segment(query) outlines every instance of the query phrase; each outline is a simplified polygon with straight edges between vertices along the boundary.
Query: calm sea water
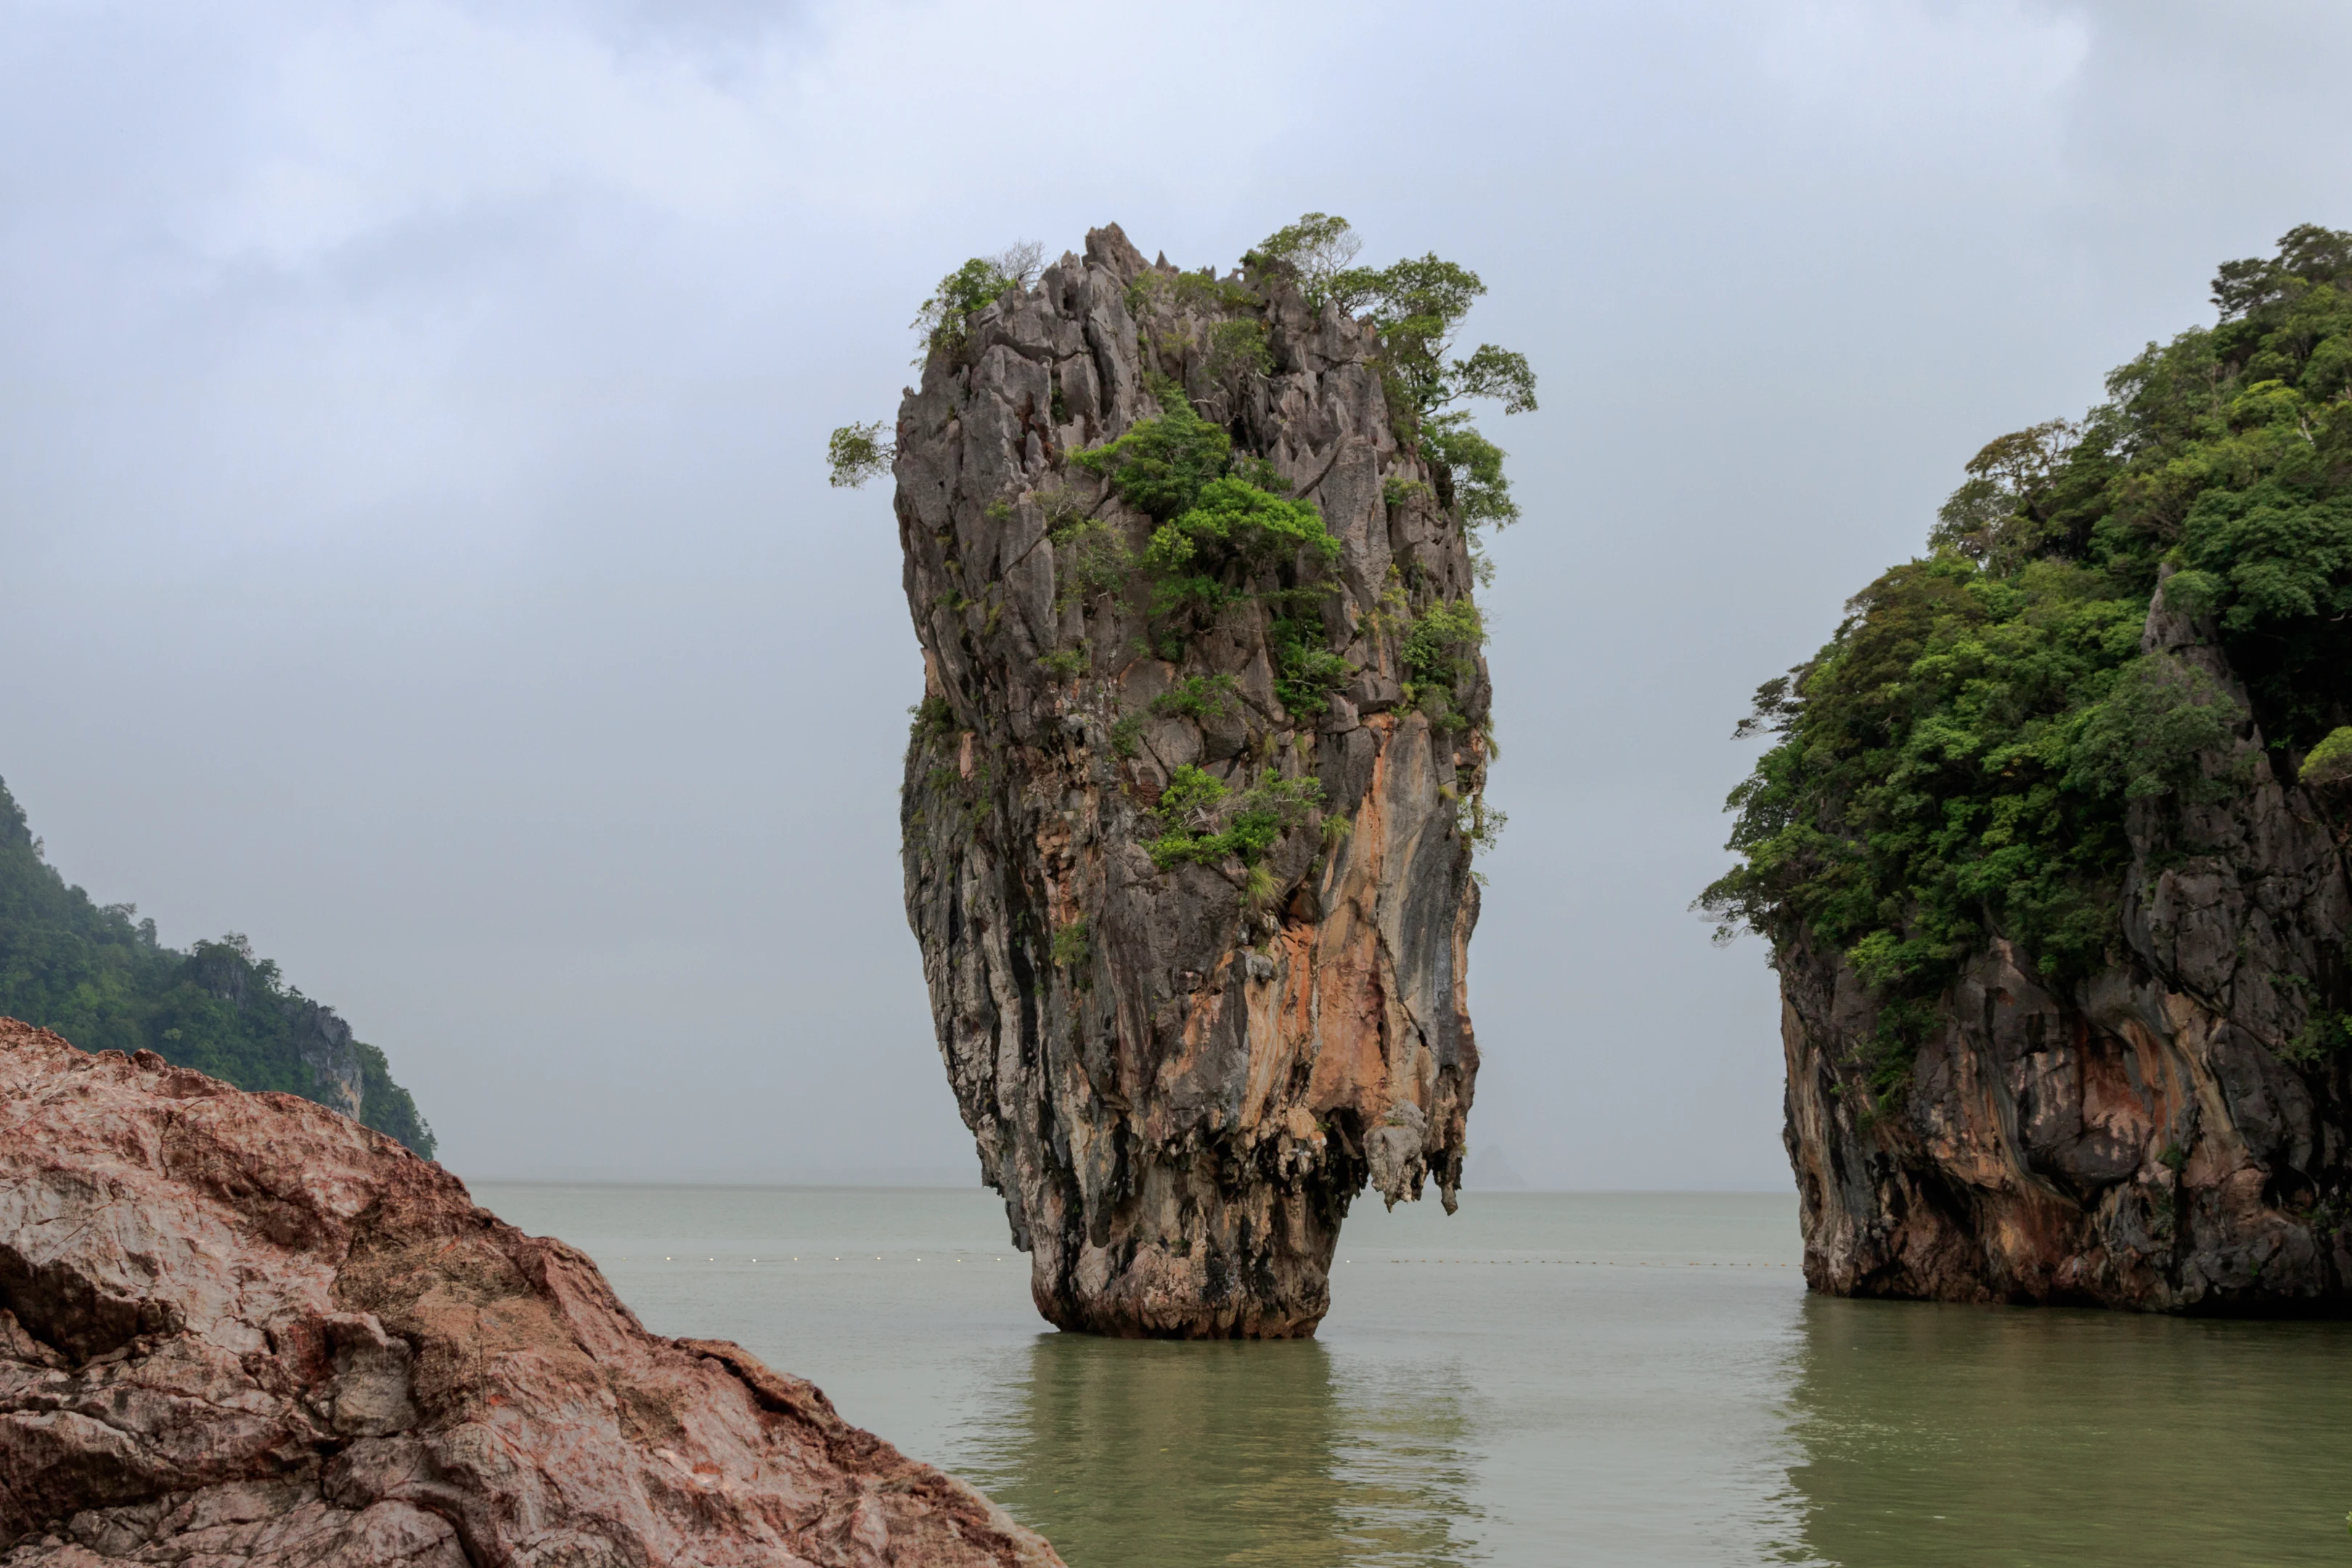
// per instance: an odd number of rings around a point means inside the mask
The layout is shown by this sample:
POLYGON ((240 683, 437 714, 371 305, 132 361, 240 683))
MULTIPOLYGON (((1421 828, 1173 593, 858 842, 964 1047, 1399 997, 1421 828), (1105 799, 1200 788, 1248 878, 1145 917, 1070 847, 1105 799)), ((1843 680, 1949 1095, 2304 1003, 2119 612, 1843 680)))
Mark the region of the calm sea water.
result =
POLYGON ((1451 1220, 1433 1205, 1360 1207, 1343 1235, 1332 1311, 1314 1342, 1192 1345, 1101 1341, 1054 1332, 1035 1317, 996 1201, 986 1193, 482 1184, 476 1197, 518 1225, 583 1247, 654 1331, 728 1338, 824 1388, 847 1417, 979 1485, 1053 1541, 1074 1568, 1409 1568, 1464 1565, 1837 1563, 1842 1568, 2077 1568, 2352 1563, 2352 1325, 2187 1321, 2095 1313, 1827 1300, 1802 1290, 1792 1197, 1468 1194, 1451 1220))

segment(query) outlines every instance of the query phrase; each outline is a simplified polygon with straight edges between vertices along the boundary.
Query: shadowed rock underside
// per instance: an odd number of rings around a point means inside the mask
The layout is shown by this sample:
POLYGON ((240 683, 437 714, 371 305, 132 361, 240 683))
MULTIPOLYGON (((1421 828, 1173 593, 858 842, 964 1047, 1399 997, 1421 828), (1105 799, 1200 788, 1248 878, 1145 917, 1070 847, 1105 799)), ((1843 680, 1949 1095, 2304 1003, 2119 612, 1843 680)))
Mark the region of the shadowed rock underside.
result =
POLYGON ((2339 974, 2352 915, 2341 834, 2307 790, 2276 779, 2244 697, 2208 627, 2167 608, 2160 590, 2147 619, 2142 649, 2200 668, 2234 696, 2241 717, 2231 749, 2200 758, 2204 777, 2230 783, 2211 802, 2144 801, 2132 805, 2122 922, 2128 959, 2070 989, 2052 986, 2008 942, 1995 942, 1947 994, 1906 1089, 1875 1117, 1861 1062, 1879 1021, 1871 994, 1838 953, 1797 940, 1779 951, 1788 1077, 1785 1139, 1800 1185, 1807 1280, 1835 1294, 2091 1305, 2176 1311, 2343 1314, 2352 1310, 2352 1216, 2345 1204, 2351 1088, 2344 1058, 2297 1063, 2290 1047, 2339 974))
POLYGON ((1473 562, 1445 483, 1399 441, 1368 326, 1307 302, 1283 277, 1213 279, 1144 260, 1114 226, 975 317, 962 354, 934 353, 898 416, 895 495, 909 605, 925 656, 927 702, 908 750, 902 808, 906 903, 922 950, 940 1045, 987 1183, 1001 1193, 1042 1314, 1060 1326, 1122 1335, 1284 1336, 1311 1333, 1328 1305, 1328 1265, 1350 1200, 1368 1182, 1393 1204, 1433 1178, 1452 1208, 1477 1059, 1465 999, 1466 947, 1478 908, 1464 815, 1484 786, 1486 669, 1473 648, 1447 702, 1406 701, 1400 648, 1415 615, 1470 598, 1473 562), (1236 602, 1176 637, 1134 574, 1102 574, 1100 551, 1141 552, 1153 522, 1070 458, 1156 415, 1160 377, 1317 508, 1341 548, 1328 567, 1304 554, 1274 575, 1306 587, 1279 601, 1274 577, 1235 583, 1236 602), (1320 781, 1323 814, 1284 836, 1257 863, 1154 865, 1155 809, 1179 767, 1200 766, 1237 792, 1264 778, 1320 781), (1274 606, 1312 600, 1345 682, 1294 713, 1278 696, 1274 606), (1265 344, 1256 364, 1222 353, 1238 333, 1265 344))

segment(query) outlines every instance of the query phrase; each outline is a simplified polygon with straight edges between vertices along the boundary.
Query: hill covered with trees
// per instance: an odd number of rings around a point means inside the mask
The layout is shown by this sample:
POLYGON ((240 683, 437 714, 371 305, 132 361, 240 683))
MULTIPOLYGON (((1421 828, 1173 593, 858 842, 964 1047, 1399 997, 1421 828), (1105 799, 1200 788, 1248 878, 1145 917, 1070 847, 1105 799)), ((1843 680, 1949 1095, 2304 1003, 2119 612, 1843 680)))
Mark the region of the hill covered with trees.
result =
POLYGON ((407 1090, 393 1081, 383 1051, 355 1038, 342 1019, 285 982, 274 962, 256 957, 247 940, 235 932, 183 952, 162 945, 152 919, 140 920, 132 904, 100 906, 47 863, 19 805, 0 783, 0 1013, 50 1029, 89 1051, 144 1049, 248 1089, 287 1091, 331 1106, 431 1157, 436 1141, 407 1090))
POLYGON ((1809 1271, 1832 1289, 2206 1308, 2352 1302, 2352 948, 2345 850, 2352 822, 2352 234, 2307 225, 2284 236, 2275 255, 2225 263, 2212 284, 2219 319, 2147 349, 2112 374, 2097 407, 1998 437, 1970 459, 1920 555, 1872 582, 1815 658, 1763 687, 1743 731, 1779 737, 1733 796, 1735 867, 1701 898, 1725 930, 1767 936, 1784 984, 1790 1147, 1806 1195, 1809 1271))

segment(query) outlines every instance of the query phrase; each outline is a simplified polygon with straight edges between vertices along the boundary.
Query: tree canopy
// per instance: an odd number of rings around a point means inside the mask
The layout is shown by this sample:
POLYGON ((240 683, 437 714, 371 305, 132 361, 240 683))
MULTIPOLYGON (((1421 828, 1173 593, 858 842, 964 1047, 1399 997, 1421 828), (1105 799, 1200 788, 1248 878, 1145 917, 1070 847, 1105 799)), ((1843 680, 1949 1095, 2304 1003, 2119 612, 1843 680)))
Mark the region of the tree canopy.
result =
POLYGON ((1945 984, 1958 963, 1996 935, 2012 940, 2058 979, 2114 957, 2128 803, 2227 786, 2199 775, 2195 754, 2221 743, 2238 715, 2226 691, 2176 662, 2141 656, 2138 637, 2161 573, 2168 605, 2209 617, 2284 778, 2352 718, 2352 234, 2305 226, 2283 237, 2275 256, 2225 263, 2213 284, 2221 320, 2147 349, 2107 378, 2108 397, 2078 421, 2047 420, 1987 444, 1939 514, 1926 555, 1888 571, 1854 598, 1832 639, 1802 667, 1763 686, 1742 731, 1780 737, 1730 798, 1736 866, 1699 900, 1727 936, 1745 928, 1783 942, 1803 933, 1839 951, 1888 1001, 1887 1072, 1907 1066, 1905 1005, 1945 984))
POLYGON ((1507 526, 1521 515, 1502 467, 1507 454, 1475 427, 1467 404, 1475 400, 1498 401, 1506 416, 1537 409, 1536 378, 1526 355, 1487 342, 1459 357, 1453 352, 1460 327, 1487 288, 1476 273, 1431 253, 1376 268, 1347 266, 1360 247, 1347 219, 1311 212, 1259 243, 1251 257, 1294 269, 1310 303, 1318 309, 1327 301, 1377 326, 1391 402, 1410 424, 1412 437, 1449 482, 1450 499, 1468 526, 1507 526))
MULTIPOLYGON (((17 803, 0 784, 0 1013, 53 1030, 87 1051, 152 1049, 173 1064, 191 1067, 247 1089, 285 1091, 317 1099, 321 1088, 301 1058, 298 1034, 315 1021, 314 1006, 236 932, 182 952, 160 944, 153 920, 137 920, 134 905, 98 906, 46 862, 17 803)), ((394 1082, 380 1049, 354 1041, 362 1069, 362 1121, 430 1157, 436 1141, 407 1091, 394 1082)))

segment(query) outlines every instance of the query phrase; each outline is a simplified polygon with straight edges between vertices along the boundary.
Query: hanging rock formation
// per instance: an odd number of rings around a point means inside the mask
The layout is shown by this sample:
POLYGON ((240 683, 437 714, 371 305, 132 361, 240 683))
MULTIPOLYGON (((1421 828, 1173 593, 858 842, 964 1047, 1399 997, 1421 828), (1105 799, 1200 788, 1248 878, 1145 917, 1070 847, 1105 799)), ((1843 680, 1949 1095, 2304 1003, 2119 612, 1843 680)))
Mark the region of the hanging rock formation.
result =
POLYGON ((908 754, 902 808, 906 904, 921 947, 940 1049, 988 1184, 1001 1193, 1042 1314, 1062 1327, 1124 1335, 1269 1337, 1310 1334, 1328 1306, 1328 1270, 1342 1216, 1367 1182, 1392 1204, 1434 1180, 1452 1208, 1477 1059, 1465 1003, 1465 952, 1478 905, 1469 863, 1486 761, 1487 680, 1473 637, 1433 674, 1429 628, 1468 608, 1474 563, 1443 475, 1400 446, 1368 326, 1308 303, 1287 274, 1219 279, 1146 262, 1115 226, 973 316, 961 348, 933 353, 897 420, 896 508, 928 686, 908 754), (1186 406, 1229 435, 1241 469, 1316 508, 1337 545, 1233 563, 1176 610, 1152 515, 1076 456, 1186 406), (1226 830, 1256 803, 1260 833, 1234 855, 1170 858, 1169 836, 1226 830))
POLYGON ((1873 1118, 1858 1062, 1878 1026, 1878 1005, 1842 957, 1799 938, 1780 946, 1788 1148, 1799 1179, 1808 1282, 1834 1294, 2096 1305, 2164 1310, 2343 1313, 2352 1309, 2352 1207, 2347 1207, 2347 1063, 2301 1068, 2281 1057, 2342 976, 2352 905, 2344 854, 2325 812, 2303 787, 2276 779, 2247 701, 2210 627, 2167 607, 2160 589, 2147 618, 2141 649, 2203 670, 2229 692, 2241 716, 2231 747, 2200 757, 2202 776, 2229 784, 2212 801, 2146 800, 2129 808, 2132 863, 2121 884, 2127 961, 2065 989, 2046 984, 2006 941, 1972 961, 1943 998, 1906 1091, 1888 1113, 1873 1118))
POLYGON ((458 1180, 385 1137, 293 1095, 245 1093, 147 1052, 85 1054, 47 1031, 0 1019, 0 1565, 9 1568, 120 1568, 131 1563, 237 1568, 424 1568, 640 1563, 1052 1568, 1059 1558, 975 1491, 842 1421, 817 1388, 767 1368, 732 1343, 647 1334, 586 1258, 558 1241, 528 1237, 472 1205, 458 1180))

